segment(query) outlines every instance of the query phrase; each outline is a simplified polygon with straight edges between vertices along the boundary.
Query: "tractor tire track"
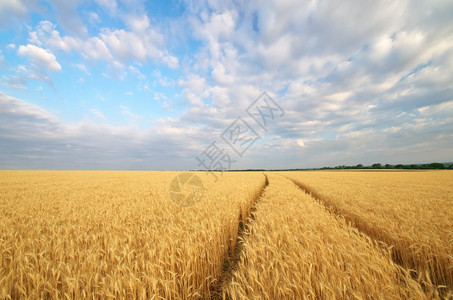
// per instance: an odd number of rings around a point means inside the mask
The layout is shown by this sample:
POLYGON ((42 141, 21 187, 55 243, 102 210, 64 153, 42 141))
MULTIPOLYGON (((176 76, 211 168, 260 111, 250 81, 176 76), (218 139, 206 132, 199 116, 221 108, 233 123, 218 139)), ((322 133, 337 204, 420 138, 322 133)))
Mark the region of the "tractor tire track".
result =
MULTIPOLYGON (((329 212, 336 217, 344 219, 350 226, 354 227, 362 234, 369 238, 374 243, 385 248, 391 247, 391 258, 394 263, 406 271, 409 272, 414 279, 421 279, 423 276, 424 270, 417 270, 417 258, 406 251, 397 247, 398 243, 391 237, 387 234, 372 226, 367 221, 360 217, 345 210, 340 208, 328 197, 324 196, 308 186, 297 180, 281 175, 291 181, 302 190, 301 191, 311 196, 315 200, 323 205, 326 209, 329 212)), ((423 279, 418 281, 424 289, 436 289, 435 285, 445 285, 445 282, 437 282, 423 279)), ((441 294, 443 292, 438 290, 441 294)))
POLYGON ((224 260, 223 267, 223 272, 221 276, 217 281, 215 286, 211 289, 213 296, 210 298, 216 300, 220 299, 224 299, 222 288, 224 284, 228 282, 232 279, 233 273, 236 270, 240 260, 241 255, 243 251, 244 247, 243 248, 245 234, 250 225, 255 219, 255 215, 256 207, 259 201, 263 195, 269 183, 267 175, 263 173, 265 180, 264 184, 259 194, 252 201, 251 209, 248 214, 244 219, 242 215, 239 215, 239 224, 236 239, 235 247, 232 249, 228 249, 228 257, 224 260))

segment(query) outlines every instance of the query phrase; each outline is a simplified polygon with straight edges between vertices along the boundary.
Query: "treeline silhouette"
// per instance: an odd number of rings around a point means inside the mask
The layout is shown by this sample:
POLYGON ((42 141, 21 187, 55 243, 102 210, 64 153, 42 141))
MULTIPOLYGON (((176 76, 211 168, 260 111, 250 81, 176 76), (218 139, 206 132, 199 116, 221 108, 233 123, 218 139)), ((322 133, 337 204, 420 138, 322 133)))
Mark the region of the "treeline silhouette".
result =
POLYGON ((362 170, 371 169, 400 169, 423 170, 434 170, 453 169, 453 163, 442 163, 432 162, 434 163, 420 164, 393 164, 395 165, 387 164, 375 163, 370 166, 365 166, 362 164, 358 164, 354 166, 342 165, 334 167, 310 168, 302 168, 280 169, 236 169, 214 170, 205 170, 201 169, 195 170, 188 170, 191 171, 200 171, 198 172, 207 171, 215 171, 238 172, 254 172, 261 171, 259 172, 268 171, 298 171, 321 170, 325 170, 348 169, 364 169, 362 170))
POLYGON ((361 164, 354 166, 342 165, 334 167, 324 167, 320 169, 378 169, 425 169, 423 170, 432 169, 453 169, 453 164, 448 164, 433 162, 434 163, 420 164, 398 164, 394 165, 388 164, 383 165, 380 163, 375 163, 370 166, 364 166, 361 164))

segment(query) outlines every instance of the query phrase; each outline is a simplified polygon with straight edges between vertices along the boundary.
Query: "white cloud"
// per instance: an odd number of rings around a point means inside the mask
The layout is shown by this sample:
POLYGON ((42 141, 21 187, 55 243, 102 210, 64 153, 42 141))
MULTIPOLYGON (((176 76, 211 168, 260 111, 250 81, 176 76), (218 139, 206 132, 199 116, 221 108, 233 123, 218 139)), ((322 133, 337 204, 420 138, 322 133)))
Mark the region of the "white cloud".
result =
POLYGON ((123 61, 137 60, 141 62, 145 62, 149 59, 158 59, 162 61, 172 68, 178 67, 178 59, 175 57, 168 54, 163 49, 163 36, 152 27, 146 14, 141 16, 130 16, 126 17, 126 22, 132 31, 120 29, 114 30, 104 29, 100 35, 100 37, 111 51, 114 56, 123 61))
POLYGON ((185 80, 180 80, 179 85, 184 87, 184 98, 187 102, 193 106, 199 106, 197 107, 203 106, 203 99, 209 97, 209 87, 207 83, 205 78, 199 76, 197 75, 193 74, 185 80))
POLYGON ((26 66, 22 65, 17 66, 15 70, 15 74, 10 76, 4 76, 6 83, 10 88, 17 89, 26 90, 28 81, 33 80, 43 81, 51 85, 53 84, 48 72, 58 72, 62 70, 61 66, 53 53, 43 48, 30 44, 18 46, 17 53, 19 56, 26 57, 30 62, 30 64, 26 66))
POLYGON ((177 68, 179 64, 178 58, 169 54, 164 45, 164 37, 151 24, 146 14, 139 16, 130 16, 124 17, 131 30, 102 28, 101 33, 97 36, 86 37, 60 36, 60 32, 56 30, 56 26, 49 21, 41 21, 35 29, 35 31, 30 32, 30 42, 37 45, 42 45, 57 50, 62 50, 67 52, 74 51, 81 54, 85 59, 89 59, 95 61, 107 61, 114 67, 122 69, 127 62, 134 61, 146 62, 150 59, 160 61, 166 64, 171 68, 177 68))
POLYGON ((130 65, 128 68, 129 71, 133 74, 139 79, 142 80, 146 80, 147 78, 147 76, 140 71, 137 67, 130 65))
POLYGON ((383 133, 395 133, 401 130, 401 127, 397 126, 391 126, 393 127, 389 127, 382 130, 383 133))
POLYGON ((183 118, 194 123, 205 122, 214 127, 220 123, 210 116, 209 101, 217 110, 216 114, 230 122, 237 116, 237 112, 264 90, 281 94, 282 105, 288 113, 276 132, 296 141, 302 135, 304 141, 339 132, 353 136, 362 133, 366 134, 370 127, 388 125, 387 133, 397 134, 396 130, 406 121, 410 114, 401 111, 402 106, 408 112, 414 112, 418 107, 425 106, 431 101, 445 101, 452 96, 448 78, 452 76, 453 64, 452 46, 447 38, 453 31, 453 22, 442 25, 443 31, 438 31, 440 21, 434 21, 433 15, 438 15, 440 20, 451 4, 433 5, 427 3, 417 6, 405 1, 388 4, 377 2, 360 4, 349 2, 334 10, 331 2, 269 1, 264 5, 256 1, 234 6, 205 1, 200 3, 190 1, 190 8, 197 16, 190 18, 190 33, 203 44, 194 57, 192 72, 178 83, 184 90, 181 97, 190 105, 183 118), (440 98, 430 96, 429 89, 443 91, 440 98), (253 29, 254 15, 257 19, 258 31, 253 29), (302 123, 314 121, 319 122, 313 127, 302 123), (430 19, 426 19, 425 11, 431 11, 430 19), (253 91, 246 94, 238 92, 243 89, 253 91))
POLYGON ((37 64, 40 67, 42 67, 50 71, 61 71, 61 65, 57 61, 55 55, 49 51, 31 44, 27 44, 26 46, 22 45, 18 48, 18 53, 19 55, 28 57, 32 62, 37 64))
POLYGON ((82 45, 83 45, 82 54, 85 58, 93 60, 106 60, 111 62, 115 62, 111 53, 104 42, 104 41, 97 37, 93 37, 85 41, 82 45))
POLYGON ((345 100, 351 97, 352 93, 351 91, 347 91, 345 92, 339 92, 326 96, 326 99, 333 101, 340 101, 340 102, 345 100))
POLYGON ((302 139, 298 139, 297 141, 297 145, 302 148, 306 147, 305 146, 304 140, 302 139))
POLYGON ((429 110, 430 107, 428 106, 423 106, 425 107, 418 108, 419 113, 423 114, 424 113, 429 110))
POLYGON ((62 50, 68 52, 74 49, 79 50, 83 48, 83 44, 82 39, 68 36, 61 37, 59 32, 56 29, 56 25, 49 21, 46 20, 42 21, 36 26, 35 31, 30 32, 30 36, 29 41, 34 44, 39 45, 44 45, 52 49, 58 50, 62 50))
POLYGON ((0 93, 0 149, 3 154, 0 158, 0 166, 7 169, 146 169, 170 169, 193 168, 195 164, 194 157, 199 146, 201 136, 207 142, 206 134, 197 130, 179 127, 170 120, 161 120, 160 124, 155 127, 145 130, 138 128, 134 125, 120 126, 113 126, 105 123, 101 112, 95 109, 89 111, 103 122, 99 124, 88 119, 75 124, 68 125, 63 123, 49 112, 36 105, 29 104, 19 99, 0 93), (174 168, 167 165, 170 161, 175 163, 174 168), (183 138, 185 143, 180 143, 183 138))
MULTIPOLYGON (((29 43, 43 49, 49 49, 59 57, 58 51, 66 51, 65 55, 80 55, 87 60, 84 65, 89 66, 98 61, 107 63, 106 77, 123 79, 126 74, 136 76, 140 91, 154 89, 151 94, 165 108, 177 111, 171 120, 165 119, 162 126, 168 126, 167 133, 187 133, 184 128, 202 127, 210 138, 225 129, 264 89, 272 94, 286 112, 272 133, 279 137, 270 142, 265 154, 278 157, 275 161, 292 166, 297 163, 319 166, 323 161, 338 164, 343 157, 351 162, 369 157, 396 157, 407 159, 404 154, 411 146, 428 158, 434 153, 440 154, 453 147, 446 138, 452 130, 451 110, 453 67, 453 23, 448 13, 453 9, 453 2, 407 1, 344 2, 339 6, 333 1, 245 1, 185 1, 186 12, 177 18, 161 18, 146 10, 142 2, 135 8, 123 1, 97 0, 97 4, 118 21, 110 24, 121 24, 125 27, 99 28, 108 22, 96 24, 91 32, 97 32, 92 36, 71 31, 65 34, 56 27, 68 28, 64 24, 42 21, 30 34, 29 43), (169 78, 157 73, 147 82, 149 69, 160 68, 154 64, 163 64, 172 68, 180 68, 177 77, 169 78), (159 92, 168 86, 177 89, 172 97, 159 92), (305 158, 294 156, 292 151, 304 152, 305 158), (273 153, 272 146, 286 150, 273 153)), ((38 74, 29 65, 16 68, 19 75, 3 77, 9 87, 26 88, 24 74, 31 73, 34 79, 49 80, 46 74, 38 74)), ((128 103, 119 110, 134 126, 141 117, 132 112, 135 108, 128 103)), ((96 132, 102 131, 99 127, 84 124, 96 132)), ((84 14, 96 22, 97 17, 84 14)), ((261 154, 263 164, 269 161, 261 154)), ((424 158, 420 155, 411 159, 424 158)), ((124 89, 118 95, 126 94, 124 89)))
POLYGON ((382 34, 384 35, 379 36, 374 42, 371 47, 371 57, 374 61, 378 61, 386 57, 390 52, 393 46, 393 41, 392 37, 386 34, 382 34))
POLYGON ((135 15, 129 14, 131 15, 126 15, 124 18, 126 25, 130 28, 131 32, 140 33, 146 33, 151 27, 150 19, 149 18, 146 14, 139 15, 135 15))
POLYGON ((162 57, 162 61, 168 65, 171 69, 177 69, 179 65, 179 61, 177 57, 168 54, 164 54, 162 57))
POLYGON ((234 82, 234 78, 229 73, 228 75, 224 65, 222 64, 218 64, 217 66, 213 68, 212 74, 213 78, 216 82, 216 84, 224 86, 225 85, 229 85, 233 83, 234 82))
POLYGON ((90 71, 89 73, 88 69, 85 64, 79 63, 75 64, 74 63, 74 67, 75 67, 79 70, 84 72, 88 74, 90 74, 90 71))

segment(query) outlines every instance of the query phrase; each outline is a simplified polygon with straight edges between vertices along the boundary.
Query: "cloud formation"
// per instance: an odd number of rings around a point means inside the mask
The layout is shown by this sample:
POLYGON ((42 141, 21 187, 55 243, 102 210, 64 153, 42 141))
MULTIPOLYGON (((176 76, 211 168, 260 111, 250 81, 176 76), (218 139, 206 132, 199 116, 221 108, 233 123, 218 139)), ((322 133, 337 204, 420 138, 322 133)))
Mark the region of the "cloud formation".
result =
MULTIPOLYGON (((0 164, 2 168, 25 169, 136 169, 140 170, 153 169, 177 169, 191 168, 199 147, 198 142, 208 142, 207 134, 199 134, 192 129, 182 128, 165 120, 161 120, 160 124, 148 129, 141 129, 134 125, 120 126, 114 126, 104 123, 99 124, 89 119, 73 124, 65 124, 53 115, 40 107, 0 93, 0 164)), ((101 112, 92 108, 91 113, 103 121, 107 118, 101 112)), ((126 107, 122 107, 122 112, 132 118, 138 117, 129 111, 126 107)))
MULTIPOLYGON (((263 91, 267 91, 285 110, 285 117, 274 122, 268 132, 260 132, 262 137, 233 168, 283 168, 331 166, 343 164, 402 163, 453 161, 453 84, 453 22, 451 16, 453 3, 446 1, 300 1, 294 0, 276 1, 183 1, 172 7, 183 8, 163 15, 156 14, 142 1, 97 0, 89 3, 50 1, 48 5, 55 15, 44 14, 41 19, 27 27, 24 40, 5 40, 4 45, 13 44, 18 46, 2 48, 3 64, 8 63, 9 73, 2 74, 1 119, 17 125, 8 127, 4 122, 1 138, 3 166, 10 168, 30 166, 38 168, 71 168, 71 160, 76 168, 197 168, 195 157, 214 140, 239 116, 254 124, 244 111, 263 91), (80 70, 82 96, 65 104, 71 109, 83 112, 70 122, 47 109, 48 103, 20 93, 24 90, 31 91, 31 81, 53 82, 52 78, 70 74, 68 70, 80 70), (15 63, 13 54, 24 60, 15 63)), ((24 0, 17 0, 0 7, 0 17, 11 14, 0 26, 27 19, 28 13, 40 11, 24 0)), ((62 90, 76 86, 72 77, 68 84, 55 87, 62 90)), ((51 98, 56 102, 67 94, 51 98)))
POLYGON ((51 52, 41 48, 34 45, 29 44, 27 45, 23 45, 19 46, 17 53, 21 56, 25 56, 27 57, 40 68, 43 68, 49 71, 61 71, 61 65, 57 61, 55 55, 51 53, 51 52))
POLYGON ((144 63, 151 59, 159 60, 171 68, 178 68, 178 59, 164 50, 164 42, 162 34, 157 31, 150 23, 149 18, 145 15, 129 15, 124 17, 124 21, 128 29, 116 29, 102 28, 99 35, 83 38, 75 36, 61 36, 60 32, 56 29, 56 25, 47 20, 40 22, 34 31, 30 32, 30 41, 38 45, 42 45, 50 48, 54 50, 61 50, 67 52, 74 51, 86 59, 94 61, 105 61, 111 64, 115 67, 122 67, 129 62, 138 61, 144 63))

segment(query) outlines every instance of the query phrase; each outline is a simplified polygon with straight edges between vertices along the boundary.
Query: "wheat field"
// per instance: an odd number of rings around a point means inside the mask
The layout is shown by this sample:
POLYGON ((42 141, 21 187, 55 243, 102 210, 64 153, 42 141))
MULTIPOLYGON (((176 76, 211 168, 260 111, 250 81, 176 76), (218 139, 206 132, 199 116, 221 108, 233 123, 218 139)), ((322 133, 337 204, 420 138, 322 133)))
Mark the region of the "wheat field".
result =
POLYGON ((303 193, 290 180, 275 174, 269 176, 269 185, 258 205, 255 214, 255 221, 251 223, 244 244, 244 251, 240 259, 239 268, 233 273, 233 279, 224 289, 227 296, 232 299, 400 299, 423 297, 423 292, 419 284, 410 278, 409 274, 392 262, 389 252, 382 249, 372 241, 349 225, 343 219, 335 217, 327 212, 323 205, 316 202, 308 195, 303 193))
POLYGON ((438 287, 440 291, 452 290, 453 280, 453 173, 449 171, 422 171, 418 172, 308 172, 289 172, 285 175, 303 188, 306 192, 311 193, 330 209, 343 217, 369 236, 376 240, 381 241, 392 247, 392 254, 395 261, 407 268, 413 270, 414 275, 427 284, 432 284, 438 287))
POLYGON ((203 199, 194 207, 180 207, 170 200, 168 189, 171 181, 177 172, 79 172, 53 171, 49 172, 2 172, 0 190, 1 241, 0 246, 0 299, 83 298, 122 299, 164 299, 209 298, 214 293, 213 288, 223 269, 223 263, 234 245, 241 215, 245 218, 252 202, 264 185, 264 177, 261 173, 247 174, 247 182, 238 174, 226 174, 216 183, 208 176, 203 177, 205 189, 203 199))
POLYGON ((218 181, 209 173, 196 173, 203 183, 202 198, 186 206, 173 200, 169 190, 179 172, 74 171, 0 171, 0 299, 255 299, 435 299, 451 297, 453 226, 452 203, 453 177, 451 172, 230 172, 218 174, 218 181))

